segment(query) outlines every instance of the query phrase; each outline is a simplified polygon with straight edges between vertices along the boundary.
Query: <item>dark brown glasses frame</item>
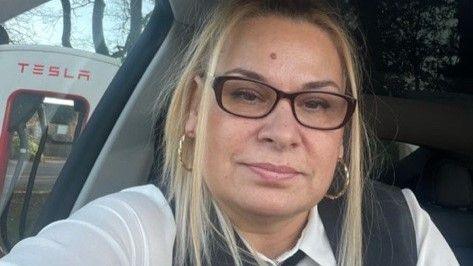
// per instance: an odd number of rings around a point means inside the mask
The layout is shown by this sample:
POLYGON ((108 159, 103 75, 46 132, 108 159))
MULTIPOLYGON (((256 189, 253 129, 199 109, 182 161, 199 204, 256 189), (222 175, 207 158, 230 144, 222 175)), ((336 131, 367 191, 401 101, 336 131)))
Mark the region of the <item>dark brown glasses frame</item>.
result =
POLYGON ((356 105, 356 99, 348 95, 340 94, 331 92, 317 91, 304 91, 292 93, 286 93, 282 91, 260 81, 242 77, 230 76, 219 76, 214 78, 213 85, 214 93, 215 91, 216 100, 220 108, 225 111, 236 116, 246 118, 253 119, 257 119, 262 118, 270 114, 277 105, 281 99, 288 99, 290 102, 292 111, 295 118, 300 124, 304 126, 312 129, 325 130, 333 130, 338 129, 344 126, 350 119, 355 109, 356 105), (246 116, 234 113, 230 111, 223 106, 222 99, 222 95, 223 87, 224 83, 229 80, 240 80, 253 82, 262 85, 271 89, 276 92, 277 97, 273 105, 266 114, 259 116, 246 116), (347 101, 347 111, 345 116, 343 120, 340 125, 333 127, 329 128, 325 128, 315 127, 309 126, 301 122, 296 114, 294 100, 298 95, 310 93, 325 94, 332 95, 340 97, 347 101))

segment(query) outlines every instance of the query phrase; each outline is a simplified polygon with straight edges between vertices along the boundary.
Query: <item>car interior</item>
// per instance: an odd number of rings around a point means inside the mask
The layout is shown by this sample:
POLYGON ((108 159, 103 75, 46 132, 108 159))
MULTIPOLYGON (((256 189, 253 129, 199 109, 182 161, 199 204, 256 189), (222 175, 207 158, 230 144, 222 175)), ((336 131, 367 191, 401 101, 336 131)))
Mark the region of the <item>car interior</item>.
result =
POLYGON ((418 148, 403 158, 382 164, 383 168, 374 178, 384 183, 396 186, 400 188, 408 188, 413 191, 422 207, 426 210, 449 244, 461 265, 470 265, 473 260, 473 231, 471 227, 473 220, 472 204, 473 196, 472 170, 472 147, 471 136, 473 129, 468 121, 472 116, 473 106, 456 102, 435 103, 416 100, 410 100, 373 96, 378 99, 368 98, 369 106, 373 112, 369 118, 379 138, 385 140, 417 144, 418 148))
MULTIPOLYGON (((173 89, 166 87, 173 68, 183 55, 185 46, 193 36, 203 16, 217 2, 212 0, 158 0, 148 25, 128 55, 100 101, 72 150, 34 226, 33 235, 51 222, 62 219, 96 198, 133 186, 149 183, 160 185, 160 173, 162 158, 161 144, 166 110, 156 109, 156 99, 173 89)), ((387 153, 389 158, 379 158, 378 171, 373 171, 371 178, 402 188, 410 188, 448 242, 461 265, 473 265, 473 95, 437 94, 431 98, 416 95, 406 98, 384 95, 376 95, 369 91, 365 91, 362 105, 369 127, 381 141, 375 154, 387 153), (402 145, 416 148, 401 158, 398 151, 402 145), (396 147, 390 153, 384 144, 396 147)))

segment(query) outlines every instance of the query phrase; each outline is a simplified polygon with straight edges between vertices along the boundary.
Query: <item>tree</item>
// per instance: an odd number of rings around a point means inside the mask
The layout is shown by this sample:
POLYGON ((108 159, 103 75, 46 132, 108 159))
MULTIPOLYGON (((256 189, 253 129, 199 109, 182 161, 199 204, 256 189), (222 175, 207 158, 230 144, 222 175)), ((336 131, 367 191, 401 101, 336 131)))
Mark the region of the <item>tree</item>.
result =
POLYGON ((456 66, 452 74, 458 78, 457 86, 459 91, 473 93, 473 77, 472 79, 473 68, 473 1, 469 0, 461 0, 457 2, 458 23, 459 39, 459 62, 456 66))
POLYGON ((127 35, 124 46, 120 45, 116 47, 117 51, 111 54, 114 57, 124 57, 128 51, 134 43, 140 34, 142 29, 146 25, 147 17, 142 18, 142 10, 143 0, 122 0, 121 5, 121 12, 117 15, 122 22, 120 26, 120 30, 127 33, 127 35), (129 30, 127 26, 129 22, 129 30))
POLYGON ((44 44, 61 45, 65 47, 73 47, 77 49, 87 50, 114 57, 121 58, 125 57, 128 51, 139 36, 143 28, 149 20, 151 13, 151 9, 155 4, 155 0, 52 0, 44 4, 15 17, 5 23, 5 28, 11 43, 20 44, 44 44), (49 38, 62 30, 62 35, 59 41, 49 38), (90 25, 92 32, 92 38, 84 31, 84 27, 90 25), (58 29, 57 25, 63 26, 58 29), (88 23, 86 18, 90 19, 88 23))
POLYGON ((446 69, 458 63, 458 37, 455 0, 412 1, 372 0, 351 0, 358 9, 361 26, 368 41, 369 57, 369 62, 376 71, 373 76, 376 91, 391 95, 400 96, 413 91, 444 91, 453 83, 445 74, 446 69))
POLYGON ((71 34, 71 5, 69 0, 61 0, 62 7, 63 11, 63 28, 62 41, 62 45, 65 47, 72 47, 70 40, 71 34))
POLYGON ((126 50, 128 50, 138 37, 141 31, 142 26, 142 0, 131 0, 130 3, 130 30, 126 40, 125 47, 126 50))
MULTIPOLYGON (((124 12, 121 12, 120 19, 124 22, 122 25, 130 24, 127 37, 124 45, 116 46, 117 51, 111 54, 114 57, 123 57, 136 40, 140 34, 143 26, 142 9, 142 0, 123 0, 121 5, 124 12)), ((95 0, 93 12, 93 35, 94 45, 97 53, 106 55, 110 55, 110 53, 105 41, 102 22, 103 20, 105 8, 105 3, 101 0, 95 0)))
POLYGON ((105 41, 103 29, 103 19, 105 7, 105 4, 103 0, 95 0, 93 8, 92 23, 92 27, 93 41, 95 49, 97 53, 105 55, 109 55, 109 51, 105 41))

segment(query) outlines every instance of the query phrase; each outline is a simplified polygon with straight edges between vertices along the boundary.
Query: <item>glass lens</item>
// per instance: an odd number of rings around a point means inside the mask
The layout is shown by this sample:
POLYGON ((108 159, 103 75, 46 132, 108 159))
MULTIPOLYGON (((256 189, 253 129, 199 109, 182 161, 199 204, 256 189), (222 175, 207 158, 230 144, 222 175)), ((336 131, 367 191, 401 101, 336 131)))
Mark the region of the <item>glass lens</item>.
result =
POLYGON ((277 96, 276 92, 270 88, 266 86, 252 81, 232 79, 233 80, 227 80, 223 83, 222 94, 222 104, 225 109, 231 113, 242 116, 249 117, 260 117, 267 114, 275 103, 277 96))
POLYGON ((318 92, 309 92, 297 96, 294 103, 296 115, 299 121, 306 126, 320 128, 333 128, 341 125, 347 113, 348 105, 348 101, 344 98, 340 96, 318 92))

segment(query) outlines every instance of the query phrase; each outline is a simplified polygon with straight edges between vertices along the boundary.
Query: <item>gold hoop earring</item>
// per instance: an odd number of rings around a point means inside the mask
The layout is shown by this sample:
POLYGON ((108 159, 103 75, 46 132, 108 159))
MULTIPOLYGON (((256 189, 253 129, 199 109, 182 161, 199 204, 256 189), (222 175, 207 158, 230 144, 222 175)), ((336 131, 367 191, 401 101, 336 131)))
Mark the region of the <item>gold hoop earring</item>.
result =
POLYGON ((345 178, 345 182, 343 188, 337 193, 333 195, 326 193, 325 197, 330 198, 328 199, 334 200, 342 196, 347 190, 349 186, 350 178, 350 174, 348 168, 346 164, 340 160, 338 160, 338 162, 342 167, 344 172, 345 178))
POLYGON ((182 155, 182 149, 183 143, 185 140, 186 136, 184 133, 183 135, 180 139, 178 147, 178 154, 180 162, 180 163, 184 169, 190 172, 192 171, 192 167, 188 167, 183 160, 182 155))

